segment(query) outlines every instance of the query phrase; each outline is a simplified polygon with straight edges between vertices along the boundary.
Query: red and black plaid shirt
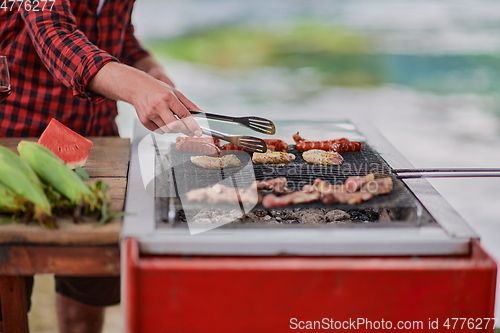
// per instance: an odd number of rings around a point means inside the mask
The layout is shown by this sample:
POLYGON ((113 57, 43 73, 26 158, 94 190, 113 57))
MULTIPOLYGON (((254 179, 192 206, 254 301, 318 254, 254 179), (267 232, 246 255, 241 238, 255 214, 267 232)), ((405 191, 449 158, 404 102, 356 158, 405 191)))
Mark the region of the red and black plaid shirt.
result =
POLYGON ((117 113, 116 102, 89 92, 86 88, 92 77, 106 64, 111 61, 119 61, 131 65, 148 54, 140 45, 134 36, 131 15, 134 0, 106 0, 101 12, 97 14, 98 0, 55 0, 52 10, 47 9, 52 3, 48 1, 45 10, 34 11, 18 10, 17 4, 12 11, 0 8, 0 55, 7 55, 11 77, 12 94, 0 104, 0 137, 14 137, 39 136, 51 118, 55 118, 81 134, 87 136, 118 135, 115 119, 117 113))

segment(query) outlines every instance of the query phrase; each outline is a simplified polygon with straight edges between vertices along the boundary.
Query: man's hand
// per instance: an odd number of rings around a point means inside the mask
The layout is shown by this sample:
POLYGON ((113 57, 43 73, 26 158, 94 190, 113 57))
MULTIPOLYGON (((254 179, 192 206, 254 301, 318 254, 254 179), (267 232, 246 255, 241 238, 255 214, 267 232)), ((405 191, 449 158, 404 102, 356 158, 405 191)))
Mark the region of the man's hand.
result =
POLYGON ((142 71, 138 70, 126 65, 114 62, 110 62, 103 67, 94 77, 89 84, 89 89, 110 98, 127 102, 133 105, 142 124, 150 130, 159 133, 163 133, 180 132, 190 136, 201 136, 202 132, 199 126, 191 115, 188 110, 200 110, 197 106, 169 84, 156 79, 142 71))

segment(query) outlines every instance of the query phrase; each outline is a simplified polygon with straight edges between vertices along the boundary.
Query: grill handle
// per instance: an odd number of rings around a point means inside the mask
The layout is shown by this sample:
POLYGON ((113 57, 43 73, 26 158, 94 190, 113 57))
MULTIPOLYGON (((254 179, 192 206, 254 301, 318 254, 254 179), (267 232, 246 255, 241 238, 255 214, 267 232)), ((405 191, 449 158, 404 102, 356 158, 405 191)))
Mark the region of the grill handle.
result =
POLYGON ((423 168, 421 169, 393 169, 392 172, 400 179, 432 178, 465 178, 496 177, 500 177, 500 168, 423 168))
POLYGON ((467 172, 465 173, 474 172, 500 172, 500 168, 423 168, 419 169, 415 168, 416 169, 392 169, 392 172, 397 174, 400 173, 415 173, 436 172, 467 172))

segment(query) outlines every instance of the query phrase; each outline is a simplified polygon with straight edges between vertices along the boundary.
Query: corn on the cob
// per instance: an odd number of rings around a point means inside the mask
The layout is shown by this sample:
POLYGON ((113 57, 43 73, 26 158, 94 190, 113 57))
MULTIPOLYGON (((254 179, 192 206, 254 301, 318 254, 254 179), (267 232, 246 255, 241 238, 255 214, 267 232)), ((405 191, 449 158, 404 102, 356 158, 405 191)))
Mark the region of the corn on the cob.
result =
POLYGON ((70 202, 76 205, 85 205, 90 207, 90 210, 94 210, 97 205, 97 200, 94 194, 87 184, 61 160, 49 150, 43 146, 35 142, 21 141, 17 148, 20 155, 46 184, 48 184, 68 198, 70 202))
POLYGON ((25 200, 0 182, 0 212, 5 213, 12 213, 24 211, 26 210, 25 200))
POLYGON ((50 228, 56 227, 52 218, 51 207, 49 202, 43 191, 41 183, 39 179, 29 165, 16 154, 6 147, 0 146, 0 182, 12 191, 29 202, 33 203, 34 217, 37 220, 44 226, 50 228))

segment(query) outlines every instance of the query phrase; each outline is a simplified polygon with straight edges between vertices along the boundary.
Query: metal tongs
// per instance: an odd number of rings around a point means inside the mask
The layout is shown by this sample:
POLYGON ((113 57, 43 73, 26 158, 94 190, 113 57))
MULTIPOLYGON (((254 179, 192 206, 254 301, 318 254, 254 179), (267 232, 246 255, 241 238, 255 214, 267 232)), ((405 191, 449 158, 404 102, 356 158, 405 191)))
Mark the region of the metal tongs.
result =
POLYGON ((267 146, 264 140, 256 137, 249 136, 245 136, 231 135, 220 132, 214 130, 208 129, 201 127, 203 134, 207 135, 227 141, 232 143, 248 152, 252 152, 265 153, 267 150, 267 146))
POLYGON ((259 117, 252 116, 246 117, 235 117, 229 116, 190 110, 189 112, 194 116, 198 115, 202 115, 209 119, 222 121, 227 122, 237 123, 258 132, 270 135, 274 135, 276 133, 276 129, 274 123, 267 119, 259 117))
MULTIPOLYGON (((234 117, 196 111, 189 111, 193 115, 202 115, 209 119, 237 123, 258 132, 273 135, 276 131, 275 124, 271 121, 263 118, 251 116, 249 117, 234 117)), ((267 146, 264 140, 253 136, 244 136, 232 135, 201 127, 203 134, 224 140, 230 142, 246 151, 251 152, 265 153, 267 150, 267 146)))

